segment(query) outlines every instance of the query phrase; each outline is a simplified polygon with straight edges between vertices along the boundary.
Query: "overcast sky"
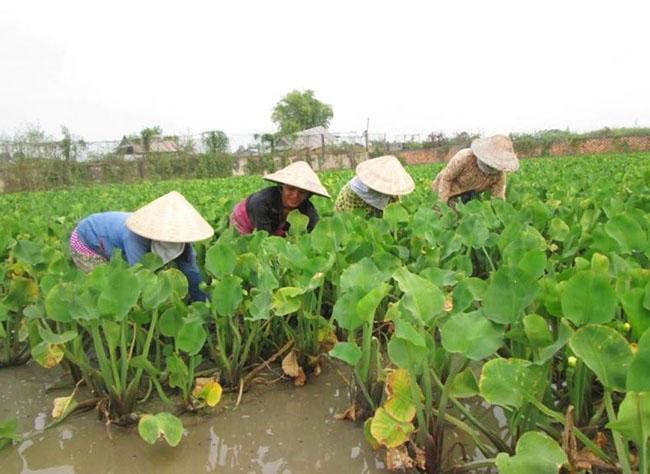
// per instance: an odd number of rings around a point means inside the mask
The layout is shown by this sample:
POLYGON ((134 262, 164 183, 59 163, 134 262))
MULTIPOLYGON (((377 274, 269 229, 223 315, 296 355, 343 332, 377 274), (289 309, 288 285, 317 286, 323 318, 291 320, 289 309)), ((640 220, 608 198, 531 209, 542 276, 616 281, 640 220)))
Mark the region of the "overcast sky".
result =
POLYGON ((333 107, 332 131, 362 131, 370 118, 370 132, 423 133, 439 130, 449 134, 464 130, 486 134, 557 128, 584 131, 609 126, 650 126, 650 1, 635 1, 407 1, 222 1, 62 1, 3 0, 0 4, 0 131, 10 135, 28 123, 37 123, 48 133, 59 138, 62 124, 86 140, 111 140, 159 124, 167 134, 221 129, 232 135, 276 131, 270 115, 273 107, 289 90, 314 89, 317 98, 333 107))

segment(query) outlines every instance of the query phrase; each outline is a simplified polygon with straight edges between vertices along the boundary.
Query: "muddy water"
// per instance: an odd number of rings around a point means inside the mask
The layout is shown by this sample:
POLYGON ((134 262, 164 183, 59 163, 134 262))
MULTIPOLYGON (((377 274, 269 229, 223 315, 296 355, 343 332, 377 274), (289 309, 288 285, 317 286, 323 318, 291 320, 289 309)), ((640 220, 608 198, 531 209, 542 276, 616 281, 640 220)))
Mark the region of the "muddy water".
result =
POLYGON ((162 443, 150 446, 139 438, 136 427, 126 428, 112 427, 112 441, 107 436, 104 426, 92 411, 70 417, 61 424, 47 430, 42 429, 49 421, 53 398, 70 394, 70 389, 45 392, 45 385, 55 383, 62 372, 45 370, 30 362, 28 366, 0 370, 0 421, 18 417, 19 431, 26 439, 17 445, 0 451, 0 473, 48 473, 183 473, 216 472, 301 473, 313 471, 343 473, 362 473, 385 472, 381 454, 373 452, 364 440, 361 425, 337 420, 333 416, 347 407, 348 395, 345 383, 333 367, 326 367, 322 374, 301 388, 283 381, 267 386, 257 386, 246 394, 236 410, 232 397, 225 397, 222 408, 208 416, 187 416, 182 419, 187 431, 179 446, 172 448, 162 443))

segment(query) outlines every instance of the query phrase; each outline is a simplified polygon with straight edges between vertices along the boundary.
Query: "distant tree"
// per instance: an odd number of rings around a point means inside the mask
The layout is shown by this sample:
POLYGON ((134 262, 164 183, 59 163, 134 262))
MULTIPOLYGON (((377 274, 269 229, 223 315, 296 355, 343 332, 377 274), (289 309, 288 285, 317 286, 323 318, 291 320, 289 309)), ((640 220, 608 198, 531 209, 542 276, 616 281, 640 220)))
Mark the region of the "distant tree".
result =
POLYGON ((19 130, 14 133, 13 143, 14 147, 14 158, 22 158, 26 157, 33 158, 53 158, 56 153, 57 146, 53 137, 48 135, 38 124, 29 123, 25 125, 23 130, 19 130))
POLYGON ((301 92, 297 90, 293 90, 280 100, 274 107, 271 118, 275 122, 279 129, 279 135, 284 136, 292 134, 302 130, 318 126, 327 127, 333 116, 333 111, 331 106, 317 100, 314 96, 314 91, 308 90, 301 92))
POLYGON ((77 157, 80 152, 86 145, 83 139, 79 137, 73 136, 67 127, 63 126, 61 128, 61 132, 64 138, 59 142, 63 153, 63 157, 65 161, 76 161, 77 157))
POLYGON ((162 135, 162 128, 159 126, 155 126, 153 127, 147 127, 140 131, 140 136, 142 140, 142 144, 146 154, 150 151, 151 140, 153 137, 162 135))
POLYGON ((204 132, 202 135, 202 139, 204 144, 206 148, 209 153, 218 154, 227 153, 229 150, 229 138, 224 132, 219 130, 204 132))
POLYGON ((47 135, 46 132, 37 124, 29 123, 25 125, 24 130, 16 131, 13 138, 14 142, 18 142, 32 144, 38 144, 51 141, 54 139, 52 137, 47 135))

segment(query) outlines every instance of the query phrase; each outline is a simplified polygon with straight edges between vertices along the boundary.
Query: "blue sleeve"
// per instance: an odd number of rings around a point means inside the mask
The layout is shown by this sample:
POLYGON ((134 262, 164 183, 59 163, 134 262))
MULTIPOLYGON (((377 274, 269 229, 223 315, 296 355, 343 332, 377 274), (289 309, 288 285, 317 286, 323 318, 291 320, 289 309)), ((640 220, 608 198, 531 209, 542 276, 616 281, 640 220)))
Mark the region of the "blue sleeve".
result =
POLYGON ((188 281, 188 289, 191 301, 206 301, 209 297, 198 288, 202 280, 196 261, 195 253, 191 244, 187 243, 183 252, 175 261, 179 269, 186 277, 188 281))
POLYGON ((123 257, 128 263, 131 266, 135 265, 145 253, 150 252, 151 242, 150 240, 136 234, 127 229, 123 237, 123 257))

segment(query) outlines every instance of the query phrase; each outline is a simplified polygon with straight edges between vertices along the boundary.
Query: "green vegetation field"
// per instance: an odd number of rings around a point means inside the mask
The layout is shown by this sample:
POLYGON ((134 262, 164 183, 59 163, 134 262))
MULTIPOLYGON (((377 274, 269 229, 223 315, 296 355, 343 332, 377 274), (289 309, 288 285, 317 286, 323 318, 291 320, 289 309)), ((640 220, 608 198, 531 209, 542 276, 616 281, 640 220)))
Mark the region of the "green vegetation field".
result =
MULTIPOLYGON (((258 364, 275 356, 297 385, 317 376, 323 356, 338 358, 351 367, 352 398, 346 416, 362 422, 369 444, 387 451, 387 465, 437 472, 451 446, 443 446, 445 429, 465 431, 485 458, 467 462, 460 472, 495 466, 502 473, 555 473, 562 464, 572 473, 618 465, 623 472, 648 472, 650 425, 650 203, 650 153, 524 160, 519 173, 509 176, 507 202, 482 198, 452 211, 445 207, 434 210, 429 184, 441 166, 409 167, 418 187, 415 192, 387 208, 383 219, 368 219, 356 214, 332 215, 332 201, 313 197, 322 218, 313 233, 305 234, 306 218, 292 213, 290 234, 286 240, 261 233, 241 237, 226 228, 227 217, 235 202, 268 183, 256 177, 103 186, 38 193, 0 194, 0 366, 24 363, 30 357, 47 368, 62 364, 75 382, 85 381, 96 398, 91 400, 111 423, 137 422, 140 435, 151 444, 161 437, 173 446, 180 441, 183 428, 172 412, 208 410, 219 401, 221 390, 245 390, 252 381, 258 364), (89 213, 112 210, 132 210, 171 190, 181 191, 217 230, 214 240, 194 245, 212 302, 185 304, 187 284, 179 270, 162 267, 153 255, 132 269, 117 258, 86 276, 73 267, 66 242, 76 222, 89 213), (483 425, 470 411, 478 400, 502 408, 508 420, 507 434, 483 425), (135 399, 160 398, 170 410, 156 414, 135 413, 135 399)), ((54 423, 88 403, 71 390, 70 396, 57 399, 54 423)), ((352 175, 352 171, 323 173, 322 181, 334 196, 352 175)), ((0 420, 0 446, 19 438, 14 420, 0 420)))

